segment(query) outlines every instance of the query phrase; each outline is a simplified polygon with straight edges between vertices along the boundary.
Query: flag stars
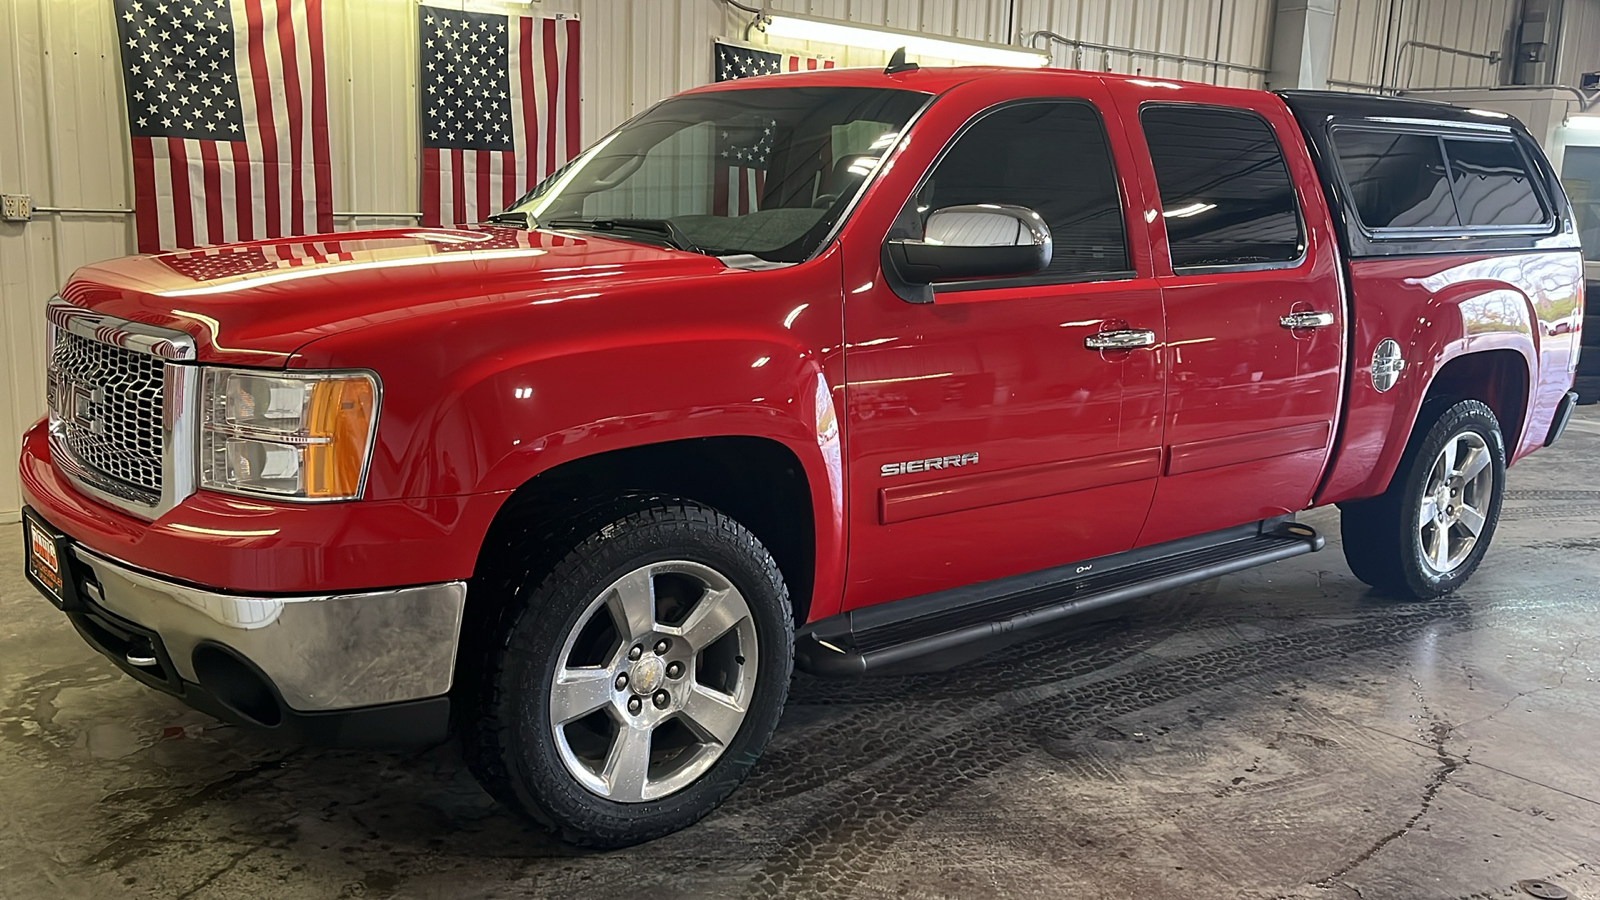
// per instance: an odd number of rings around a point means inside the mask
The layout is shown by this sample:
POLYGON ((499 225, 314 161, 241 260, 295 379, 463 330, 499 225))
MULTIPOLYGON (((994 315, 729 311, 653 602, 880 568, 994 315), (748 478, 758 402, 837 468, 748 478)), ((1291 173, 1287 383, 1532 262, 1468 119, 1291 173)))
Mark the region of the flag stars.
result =
POLYGON ((212 3, 201 0, 113 0, 122 52, 130 125, 138 136, 233 140, 241 128, 237 87, 233 85, 232 41, 228 35, 228 0, 212 3))
POLYGON ((508 126, 499 124, 510 120, 509 92, 511 73, 507 17, 503 15, 433 8, 423 18, 420 40, 430 61, 424 64, 422 88, 428 100, 424 107, 424 134, 430 148, 510 151, 514 149, 508 126))

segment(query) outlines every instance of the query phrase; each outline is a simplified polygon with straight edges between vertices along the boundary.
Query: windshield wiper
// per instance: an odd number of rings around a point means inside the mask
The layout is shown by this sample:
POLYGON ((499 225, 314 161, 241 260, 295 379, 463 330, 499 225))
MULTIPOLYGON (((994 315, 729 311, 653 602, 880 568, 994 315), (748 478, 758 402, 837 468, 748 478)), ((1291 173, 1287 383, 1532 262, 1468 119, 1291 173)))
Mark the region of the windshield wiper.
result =
POLYGON ((569 218, 552 220, 542 225, 549 228, 590 229, 601 231, 627 231, 644 232, 661 235, 668 245, 676 249, 699 253, 707 252, 688 238, 679 227, 667 219, 637 218, 569 218))
POLYGON ((532 228, 532 218, 528 213, 519 211, 507 211, 494 214, 487 217, 486 221, 491 224, 514 225, 525 229, 532 228))

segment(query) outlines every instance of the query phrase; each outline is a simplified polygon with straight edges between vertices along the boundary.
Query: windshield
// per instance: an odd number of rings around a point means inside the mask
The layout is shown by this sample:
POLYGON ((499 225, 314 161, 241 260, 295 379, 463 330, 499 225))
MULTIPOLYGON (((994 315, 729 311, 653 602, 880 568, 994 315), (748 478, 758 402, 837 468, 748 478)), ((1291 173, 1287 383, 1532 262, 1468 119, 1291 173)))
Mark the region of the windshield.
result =
POLYGON ((536 187, 511 208, 541 226, 600 230, 616 236, 722 256, 750 254, 772 262, 800 262, 811 256, 842 215, 880 156, 890 148, 913 114, 927 102, 927 94, 903 90, 841 87, 744 88, 669 98, 612 133, 536 187))

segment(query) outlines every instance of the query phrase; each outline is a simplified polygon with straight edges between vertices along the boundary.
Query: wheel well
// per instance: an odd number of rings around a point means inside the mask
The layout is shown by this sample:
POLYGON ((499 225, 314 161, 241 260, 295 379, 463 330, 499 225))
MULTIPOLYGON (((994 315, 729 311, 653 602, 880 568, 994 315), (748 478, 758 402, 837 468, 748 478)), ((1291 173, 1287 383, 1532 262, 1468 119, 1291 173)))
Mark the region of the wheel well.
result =
MULTIPOLYGON (((715 508, 750 529, 774 557, 787 584, 798 625, 806 620, 814 578, 815 537, 810 489, 798 458, 784 445, 765 438, 730 436, 675 441, 607 452, 565 463, 537 476, 522 485, 500 509, 480 552, 476 580, 506 568, 555 563, 541 554, 561 555, 603 522, 584 521, 597 503, 628 494, 655 494, 677 496, 715 508), (512 561, 503 557, 529 553, 535 558, 512 561), (536 547, 529 543, 562 545, 536 547), (586 533, 572 534, 573 527, 586 533)), ((482 609, 474 610, 470 591, 468 618, 484 615, 482 609)))
POLYGON ((1524 357, 1515 350, 1491 350, 1463 355, 1446 363, 1434 377, 1425 400, 1446 399, 1454 400, 1477 399, 1489 406, 1499 421, 1509 457, 1520 441, 1529 387, 1527 367, 1524 357))

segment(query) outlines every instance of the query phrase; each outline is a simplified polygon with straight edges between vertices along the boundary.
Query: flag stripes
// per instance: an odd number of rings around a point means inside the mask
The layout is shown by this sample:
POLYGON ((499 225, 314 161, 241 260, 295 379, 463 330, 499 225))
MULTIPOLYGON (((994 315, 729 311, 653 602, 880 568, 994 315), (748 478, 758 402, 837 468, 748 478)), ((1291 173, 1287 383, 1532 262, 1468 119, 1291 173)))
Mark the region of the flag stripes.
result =
POLYGON ((115 0, 128 95, 138 246, 141 252, 327 231, 332 229, 332 192, 322 28, 322 0, 189 0, 154 6, 131 0, 115 0))

